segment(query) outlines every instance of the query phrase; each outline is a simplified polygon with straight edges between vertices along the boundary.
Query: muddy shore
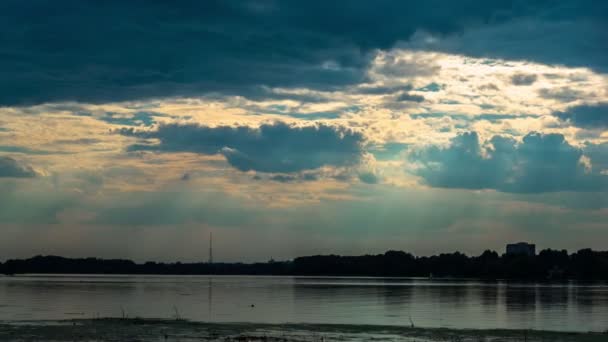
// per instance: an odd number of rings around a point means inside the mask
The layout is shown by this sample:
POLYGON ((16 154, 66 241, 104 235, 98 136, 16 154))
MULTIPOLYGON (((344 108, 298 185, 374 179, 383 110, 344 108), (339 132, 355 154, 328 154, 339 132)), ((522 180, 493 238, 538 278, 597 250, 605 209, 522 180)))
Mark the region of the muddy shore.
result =
POLYGON ((534 342, 538 341, 555 342, 599 342, 608 340, 608 333, 575 333, 522 330, 487 330, 377 326, 299 324, 284 324, 280 325, 235 323, 226 324, 193 322, 176 320, 131 319, 104 318, 100 319, 53 321, 0 322, 0 341, 182 341, 294 341, 401 341, 424 342, 444 341, 473 342, 513 342, 517 341, 534 342))

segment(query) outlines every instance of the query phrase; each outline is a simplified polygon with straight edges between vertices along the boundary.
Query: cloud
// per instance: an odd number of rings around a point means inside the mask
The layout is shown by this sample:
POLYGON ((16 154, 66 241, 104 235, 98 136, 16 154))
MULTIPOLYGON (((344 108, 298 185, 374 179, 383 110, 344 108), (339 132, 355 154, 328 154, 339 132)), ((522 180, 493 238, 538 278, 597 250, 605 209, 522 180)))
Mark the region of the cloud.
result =
POLYGON ((604 129, 608 128, 608 103, 601 103, 593 105, 586 105, 576 106, 569 109, 567 111, 554 113, 554 115, 569 122, 575 126, 585 128, 595 128, 604 129))
POLYGON ((574 89, 567 87, 551 88, 545 88, 539 89, 538 93, 542 98, 554 100, 565 103, 573 102, 580 99, 586 95, 583 91, 574 89))
POLYGON ((511 80, 512 84, 519 86, 526 86, 531 85, 536 82, 537 78, 537 76, 533 74, 526 74, 518 73, 511 76, 511 80))
POLYGON ((564 191, 605 191, 608 187, 608 178, 593 166, 594 159, 584 155, 584 151, 569 144, 561 134, 550 134, 530 133, 519 143, 511 138, 496 136, 482 144, 476 132, 462 134, 452 139, 451 144, 445 148, 434 146, 411 153, 410 160, 420 165, 416 172, 429 186, 449 188, 484 189, 495 189, 502 192, 529 193, 564 191))
POLYGON ((282 175, 278 174, 280 175, 275 175, 271 177, 269 179, 277 182, 286 183, 292 182, 297 180, 297 177, 292 176, 288 175, 282 175))
POLYGON ((585 147, 585 152, 589 157, 592 161, 592 167, 601 173, 605 173, 608 172, 608 142, 597 144, 587 143, 585 147))
POLYGON ((534 118, 538 115, 514 114, 480 114, 473 116, 468 115, 464 114, 456 114, 437 112, 431 112, 429 113, 420 113, 410 114, 410 118, 411 117, 415 119, 422 118, 450 118, 455 120, 476 121, 484 120, 494 122, 504 120, 520 118, 534 118))
POLYGON ((57 154, 63 153, 61 152, 41 150, 37 150, 21 146, 7 145, 0 145, 0 152, 18 153, 34 155, 47 155, 56 153, 57 154))
POLYGON ((426 85, 426 86, 416 89, 417 91, 430 92, 438 92, 444 89, 445 87, 446 86, 433 82, 431 83, 426 85))
POLYGON ((396 100, 398 101, 411 102, 422 102, 426 99, 423 97, 424 96, 407 93, 404 92, 397 96, 396 100))
POLYGON ((380 180, 378 176, 375 174, 371 172, 365 172, 360 174, 359 175, 359 180, 364 183, 369 184, 375 184, 379 183, 380 180))
POLYGON ((389 160, 393 160, 408 148, 408 144, 392 142, 377 146, 372 146, 367 149, 373 155, 376 160, 384 161, 389 160))
MULTIPOLYGON (((605 25, 606 5, 600 2, 573 0, 556 2, 466 1, 457 3, 440 0, 417 2, 387 0, 371 3, 367 1, 326 1, 316 0, 299 3, 278 0, 261 7, 258 1, 223 2, 219 1, 186 1, 181 3, 105 1, 102 7, 94 2, 54 1, 34 1, 25 6, 21 1, 8 0, 0 2, 0 30, 3 34, 0 95, 0 104, 4 106, 73 101, 98 103, 161 97, 199 96, 205 94, 259 94, 260 87, 279 87, 331 89, 364 81, 370 60, 376 51, 390 48, 400 41, 407 41, 416 32, 424 31, 441 38, 439 44, 425 38, 421 48, 428 50, 446 50, 478 56, 489 56, 598 67, 606 67, 605 25), (518 25, 518 18, 527 18, 524 26, 518 25)), ((398 71, 403 78, 412 75, 399 66, 402 61, 384 64, 384 72, 398 71)))
POLYGON ((299 127, 280 123, 264 124, 257 128, 245 126, 223 126, 213 127, 190 124, 169 124, 159 126, 157 130, 147 131, 136 131, 132 129, 119 130, 120 134, 147 139, 157 139, 159 144, 136 144, 129 147, 130 150, 146 150, 164 152, 192 152, 209 155, 222 154, 230 165, 241 171, 280 172, 287 173, 320 168, 324 166, 349 166, 357 164, 361 158, 363 138, 362 134, 347 129, 322 124, 299 127))
POLYGON ((13 158, 4 156, 0 156, 0 178, 6 177, 15 178, 30 178, 35 177, 38 175, 31 166, 22 165, 17 161, 13 158))
POLYGON ((357 87, 353 92, 357 94, 372 95, 384 95, 389 94, 409 91, 413 89, 412 85, 407 84, 403 85, 393 86, 382 86, 374 85, 364 84, 357 87))
POLYGON ((103 141, 104 140, 93 138, 80 138, 78 139, 62 139, 56 140, 53 142, 59 144, 72 145, 70 144, 79 145, 92 145, 97 144, 103 141))
POLYGON ((497 85, 492 83, 487 83, 489 84, 485 84, 478 87, 479 90, 499 91, 500 89, 497 85))
POLYGON ((115 113, 106 113, 102 116, 97 119, 111 124, 131 126, 150 126, 156 123, 156 117, 167 117, 168 115, 157 113, 141 112, 137 112, 129 116, 122 115, 118 115, 115 113))
POLYGON ((545 64, 590 68, 600 72, 608 72, 608 52, 604 47, 608 35, 607 24, 605 18, 608 13, 608 4, 590 1, 566 1, 545 6, 538 4, 530 6, 537 10, 529 10, 523 17, 513 16, 503 21, 485 25, 472 25, 457 33, 433 34, 420 29, 403 47, 466 55, 477 57, 533 61, 545 64))

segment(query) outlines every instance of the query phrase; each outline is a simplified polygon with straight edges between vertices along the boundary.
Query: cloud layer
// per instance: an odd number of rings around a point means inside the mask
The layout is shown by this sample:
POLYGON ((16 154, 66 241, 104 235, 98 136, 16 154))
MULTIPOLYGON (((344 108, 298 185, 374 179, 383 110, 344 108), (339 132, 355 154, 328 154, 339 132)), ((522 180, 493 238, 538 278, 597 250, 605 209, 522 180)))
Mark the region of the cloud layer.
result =
POLYGON ((172 4, 155 1, 106 1, 102 7, 90 2, 56 1, 33 1, 24 7, 21 1, 10 0, 0 3, 0 30, 3 44, 0 74, 5 81, 0 88, 0 105, 23 105, 47 102, 76 101, 95 103, 156 97, 187 96, 215 93, 247 95, 259 93, 259 86, 327 89, 362 81, 373 50, 389 48, 399 42, 408 42, 418 31, 433 34, 435 38, 413 39, 411 46, 416 48, 472 54, 478 56, 557 62, 573 65, 588 65, 591 58, 593 66, 606 67, 605 34, 606 5, 598 2, 573 0, 556 3, 543 1, 444 1, 406 2, 394 0, 368 1, 311 1, 295 4, 291 1, 241 1, 234 3, 219 1, 188 1, 172 4), (521 31, 513 20, 538 17, 521 31), (563 49, 556 49, 555 44, 571 46, 566 57, 563 49), (559 39, 541 39, 547 34, 557 35, 559 39), (583 18, 586 25, 576 25, 583 18))
POLYGON ((451 144, 445 148, 434 146, 412 153, 411 160, 421 165, 416 172, 429 186, 449 188, 482 189, 494 189, 505 192, 528 193, 563 191, 606 191, 608 187, 608 177, 592 165, 593 161, 583 154, 583 150, 570 145, 561 134, 547 134, 531 133, 525 136, 520 144, 513 139, 500 136, 495 136, 485 143, 481 142, 476 132, 462 134, 452 139, 451 144))
POLYGON ((233 127, 229 126, 210 127, 197 125, 177 124, 162 125, 153 131, 135 131, 131 129, 124 129, 119 132, 124 135, 148 139, 158 139, 159 143, 146 145, 138 144, 129 146, 130 151, 145 150, 168 152, 193 152, 209 155, 222 154, 230 165, 242 171, 253 170, 263 172, 295 172, 319 168, 323 166, 351 166, 359 162, 362 152, 363 135, 350 130, 324 125, 317 125, 298 127, 282 123, 262 124, 259 128, 244 126, 233 127))
POLYGON ((15 178, 31 178, 37 175, 32 167, 20 164, 18 161, 10 157, 0 156, 0 178, 6 177, 15 178))
POLYGON ((608 103, 601 103, 593 105, 583 105, 570 108, 566 111, 553 113, 558 117, 569 122, 575 126, 584 128, 601 129, 608 129, 608 103))

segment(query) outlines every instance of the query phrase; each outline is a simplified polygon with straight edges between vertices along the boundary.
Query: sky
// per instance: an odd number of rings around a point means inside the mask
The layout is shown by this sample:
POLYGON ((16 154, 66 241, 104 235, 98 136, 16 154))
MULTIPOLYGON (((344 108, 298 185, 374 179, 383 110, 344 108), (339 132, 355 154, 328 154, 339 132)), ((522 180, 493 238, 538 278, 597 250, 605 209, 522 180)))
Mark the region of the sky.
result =
POLYGON ((541 248, 576 250, 587 247, 603 250, 608 242, 608 2, 588 0, 340 1, 243 0, 239 1, 4 1, 0 6, 0 260, 44 254, 168 261, 199 261, 208 259, 208 233, 213 232, 215 261, 261 261, 316 254, 364 254, 396 249, 422 255, 459 251, 476 256, 488 248, 502 252, 507 242, 529 241, 541 248))

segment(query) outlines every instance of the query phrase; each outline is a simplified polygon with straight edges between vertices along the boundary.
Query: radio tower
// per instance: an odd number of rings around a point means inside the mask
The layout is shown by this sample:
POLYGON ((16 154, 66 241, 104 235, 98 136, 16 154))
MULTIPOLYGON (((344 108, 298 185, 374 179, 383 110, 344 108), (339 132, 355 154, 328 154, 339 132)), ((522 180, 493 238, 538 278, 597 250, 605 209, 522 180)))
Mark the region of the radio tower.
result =
POLYGON ((213 257, 212 240, 212 232, 210 232, 209 239, 209 259, 208 263, 211 264, 213 263, 213 257))

